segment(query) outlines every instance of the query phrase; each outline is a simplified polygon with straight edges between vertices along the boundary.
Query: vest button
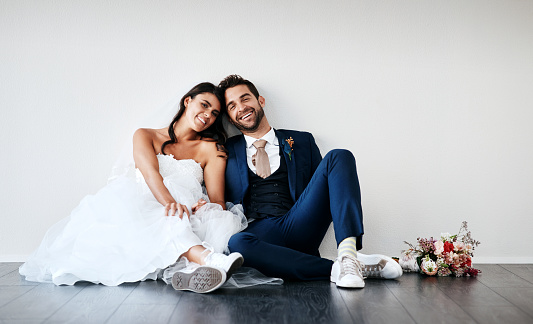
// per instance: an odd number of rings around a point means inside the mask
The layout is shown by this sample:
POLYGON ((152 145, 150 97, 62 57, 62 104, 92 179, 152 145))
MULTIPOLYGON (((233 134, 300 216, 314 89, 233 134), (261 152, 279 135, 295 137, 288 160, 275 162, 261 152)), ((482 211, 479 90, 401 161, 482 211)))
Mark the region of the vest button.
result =
POLYGON ((276 183, 273 185, 276 187, 279 185, 276 183))
POLYGON ((275 196, 278 196, 278 193, 274 193, 275 196))
POLYGON ((251 186, 255 188, 256 186, 256 184, 254 184, 251 186))

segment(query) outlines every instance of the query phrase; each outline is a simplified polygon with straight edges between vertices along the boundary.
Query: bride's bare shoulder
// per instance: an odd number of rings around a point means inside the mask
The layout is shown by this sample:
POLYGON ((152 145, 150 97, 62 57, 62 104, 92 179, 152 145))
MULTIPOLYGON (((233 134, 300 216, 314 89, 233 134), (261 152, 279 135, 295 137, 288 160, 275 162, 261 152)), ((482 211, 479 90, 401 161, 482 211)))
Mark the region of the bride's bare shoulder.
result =
POLYGON ((164 139, 168 137, 168 129, 166 128, 158 129, 144 128, 140 128, 135 131, 134 136, 134 141, 135 139, 144 140, 160 140, 164 139))
POLYGON ((223 145, 218 144, 216 140, 203 138, 205 139, 200 140, 201 143, 200 146, 201 151, 207 156, 211 158, 212 157, 226 157, 227 155, 226 151, 223 145))

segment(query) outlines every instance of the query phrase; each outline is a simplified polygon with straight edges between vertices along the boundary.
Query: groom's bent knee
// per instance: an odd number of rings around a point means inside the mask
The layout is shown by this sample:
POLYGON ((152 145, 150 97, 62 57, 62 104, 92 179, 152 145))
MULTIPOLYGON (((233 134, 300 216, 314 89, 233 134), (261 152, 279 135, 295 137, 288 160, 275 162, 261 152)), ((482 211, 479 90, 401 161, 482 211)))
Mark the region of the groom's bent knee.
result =
POLYGON ((228 243, 228 247, 231 252, 238 252, 244 255, 258 242, 257 238, 254 234, 245 232, 241 232, 233 235, 230 239, 228 243))
POLYGON ((349 150, 343 149, 336 149, 329 151, 324 158, 324 159, 329 160, 336 162, 344 163, 355 164, 355 158, 353 154, 349 150))

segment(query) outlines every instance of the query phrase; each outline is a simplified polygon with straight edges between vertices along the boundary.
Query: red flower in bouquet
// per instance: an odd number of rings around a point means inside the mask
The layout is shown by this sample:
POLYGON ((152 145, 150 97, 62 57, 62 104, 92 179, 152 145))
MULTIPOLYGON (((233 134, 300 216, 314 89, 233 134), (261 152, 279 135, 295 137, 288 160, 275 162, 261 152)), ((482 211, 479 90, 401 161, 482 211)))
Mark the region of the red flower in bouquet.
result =
POLYGON ((454 244, 450 242, 444 242, 444 253, 448 253, 454 250, 454 244))

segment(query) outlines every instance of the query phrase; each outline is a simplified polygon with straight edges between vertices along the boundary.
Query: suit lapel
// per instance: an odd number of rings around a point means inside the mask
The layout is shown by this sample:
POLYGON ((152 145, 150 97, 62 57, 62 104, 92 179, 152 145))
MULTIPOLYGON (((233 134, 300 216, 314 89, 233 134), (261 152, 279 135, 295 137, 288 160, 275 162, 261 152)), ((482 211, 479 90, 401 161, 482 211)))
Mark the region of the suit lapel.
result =
POLYGON ((296 162, 297 157, 293 149, 290 160, 287 153, 285 152, 284 147, 286 142, 285 139, 288 139, 290 136, 282 131, 277 131, 279 130, 274 129, 279 142, 280 148, 281 146, 282 155, 285 160, 287 166, 288 172, 288 176, 290 191, 292 197, 294 201, 296 201, 295 197, 296 197, 295 191, 296 187, 296 162))

